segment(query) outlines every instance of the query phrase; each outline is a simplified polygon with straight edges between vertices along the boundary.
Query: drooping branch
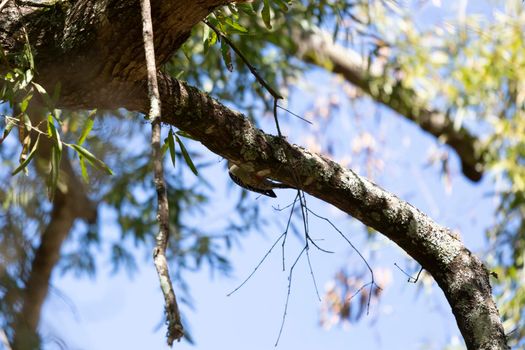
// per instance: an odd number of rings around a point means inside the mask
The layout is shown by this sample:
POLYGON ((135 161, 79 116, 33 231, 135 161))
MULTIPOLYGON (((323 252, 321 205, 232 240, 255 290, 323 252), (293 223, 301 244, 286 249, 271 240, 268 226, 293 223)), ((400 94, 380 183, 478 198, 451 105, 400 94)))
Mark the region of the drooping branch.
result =
POLYGON ((157 78, 157 70, 155 62, 155 53, 153 41, 154 35, 151 14, 151 5, 149 0, 141 0, 141 8, 143 27, 143 39, 147 70, 148 94, 150 105, 148 117, 152 125, 151 141, 154 184, 157 192, 157 219, 159 226, 159 231, 156 237, 156 245, 153 255, 155 265, 164 297, 168 329, 167 336, 167 342, 170 347, 174 340, 180 340, 184 334, 182 322, 176 297, 171 280, 166 255, 170 235, 169 224, 169 208, 167 187, 164 175, 163 158, 161 147, 161 104, 157 78))
POLYGON ((316 31, 311 30, 302 32, 293 32, 292 37, 296 47, 295 55, 306 62, 316 65, 330 72, 342 75, 344 79, 359 88, 373 99, 396 112, 400 115, 415 123, 423 130, 432 135, 452 148, 460 158, 463 174, 472 181, 479 181, 483 173, 483 158, 480 141, 464 127, 456 128, 450 116, 443 112, 429 107, 427 102, 418 95, 417 91, 405 87, 398 83, 389 93, 377 86, 382 80, 382 68, 372 66, 369 70, 366 63, 357 52, 334 43, 329 34, 320 30, 316 31))

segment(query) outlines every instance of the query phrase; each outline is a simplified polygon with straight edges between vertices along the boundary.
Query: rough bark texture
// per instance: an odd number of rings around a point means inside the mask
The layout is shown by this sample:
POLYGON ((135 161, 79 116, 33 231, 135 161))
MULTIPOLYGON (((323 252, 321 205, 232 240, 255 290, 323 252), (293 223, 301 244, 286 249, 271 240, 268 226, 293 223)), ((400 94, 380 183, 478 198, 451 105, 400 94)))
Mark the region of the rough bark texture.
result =
MULTIPOLYGON (((227 108, 200 91, 159 73, 158 79, 163 109, 163 122, 176 126, 192 135, 212 151, 236 162, 242 163, 276 180, 293 185, 337 207, 390 238, 428 270, 445 293, 469 349, 507 349, 506 340, 496 307, 492 298, 488 275, 480 261, 474 256, 445 228, 439 225, 411 205, 334 162, 254 128, 242 114, 227 108)), ((20 34, 21 23, 30 28, 33 44, 37 51, 38 80, 51 91, 57 82, 62 82, 60 106, 70 108, 125 108, 146 113, 149 107, 145 67, 140 28, 140 11, 138 1, 116 0, 76 0, 65 6, 62 2, 50 8, 22 8, 24 18, 18 18, 17 11, 10 5, 0 15, 0 43, 5 51, 12 52, 24 44, 20 34)), ((167 1, 156 0, 152 2, 157 60, 160 65, 176 50, 189 34, 191 28, 215 7, 228 2, 216 0, 199 1, 191 0, 167 1)), ((72 219, 67 205, 53 211, 53 221, 64 231, 72 219)), ((52 248, 45 254, 57 259, 59 248, 51 241, 52 248)), ((43 274, 41 285, 48 283, 49 275, 43 274)), ((44 238, 41 245, 48 244, 44 238)))

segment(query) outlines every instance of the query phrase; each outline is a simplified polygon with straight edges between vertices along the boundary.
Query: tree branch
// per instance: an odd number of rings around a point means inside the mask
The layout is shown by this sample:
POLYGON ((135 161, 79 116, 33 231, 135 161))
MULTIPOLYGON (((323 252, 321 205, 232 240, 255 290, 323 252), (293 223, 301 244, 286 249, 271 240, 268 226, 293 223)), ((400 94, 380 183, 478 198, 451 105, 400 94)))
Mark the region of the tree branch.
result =
MULTIPOLYGON (((496 306, 493 300, 487 271, 481 261, 471 253, 449 229, 441 226, 408 203, 351 171, 328 159, 274 136, 268 135, 257 129, 241 114, 226 107, 204 93, 165 75, 159 75, 159 84, 164 112, 163 121, 189 133, 212 151, 224 157, 243 164, 278 181, 295 185, 298 181, 302 190, 342 210, 391 239, 429 271, 445 294, 454 314, 461 332, 469 349, 507 349, 506 339, 496 306)), ((144 90, 124 102, 123 107, 133 110, 146 111, 148 103, 147 95, 144 90)), ((130 87, 129 91, 140 91, 130 87)))
POLYGON ((83 184, 78 181, 78 175, 75 174, 70 162, 64 153, 61 164, 62 181, 66 184, 65 193, 57 187, 50 220, 41 237, 39 246, 36 248, 29 276, 25 284, 22 300, 22 309, 14 326, 14 349, 29 349, 39 342, 36 333, 40 317, 41 309, 47 295, 52 272, 59 260, 61 247, 77 219, 83 219, 89 222, 95 222, 97 214, 96 205, 88 199, 83 189, 83 184))
POLYGON ((156 189, 158 201, 157 206, 157 218, 159 225, 159 231, 156 238, 156 245, 153 255, 155 265, 159 278, 161 287, 165 301, 165 309, 168 323, 167 342, 170 347, 174 340, 179 340, 184 334, 181 318, 176 298, 170 276, 166 254, 170 234, 169 229, 169 207, 166 183, 164 176, 163 160, 163 156, 161 148, 161 105, 156 72, 157 72, 155 61, 154 38, 151 14, 151 6, 149 0, 141 0, 141 9, 143 25, 143 38, 147 69, 148 95, 150 103, 150 107, 148 117, 152 125, 152 134, 151 138, 152 154, 152 158, 154 173, 154 184, 156 189))
POLYGON ((312 31, 296 32, 292 34, 292 38, 295 42, 296 50, 295 55, 304 61, 313 64, 333 73, 341 74, 347 81, 358 87, 376 101, 386 106, 411 121, 417 124, 421 129, 434 136, 452 148, 461 160, 463 174, 472 181, 479 181, 483 173, 483 156, 480 143, 477 137, 473 135, 464 127, 456 129, 453 122, 447 114, 429 107, 427 103, 413 90, 398 84, 394 87, 391 93, 386 92, 382 89, 373 88, 382 80, 382 69, 378 67, 373 67, 369 70, 359 54, 349 48, 345 48, 335 43, 326 32, 310 30, 312 31))
MULTIPOLYGON (((37 329, 40 317, 41 309, 47 295, 52 272, 60 258, 60 251, 63 243, 67 237, 77 219, 82 219, 89 223, 97 222, 97 205, 88 198, 84 185, 80 181, 71 164, 65 151, 60 164, 60 182, 64 184, 56 188, 50 220, 41 236, 40 243, 35 250, 30 272, 25 283, 21 301, 22 309, 15 319, 13 344, 15 349, 32 349, 38 344, 37 329)), ((52 140, 42 138, 37 151, 38 158, 44 162, 36 165, 37 170, 43 179, 47 176, 47 167, 41 164, 47 164, 51 156, 52 140)), ((33 100, 28 110, 34 125, 38 125, 39 119, 42 115, 40 103, 33 100)))

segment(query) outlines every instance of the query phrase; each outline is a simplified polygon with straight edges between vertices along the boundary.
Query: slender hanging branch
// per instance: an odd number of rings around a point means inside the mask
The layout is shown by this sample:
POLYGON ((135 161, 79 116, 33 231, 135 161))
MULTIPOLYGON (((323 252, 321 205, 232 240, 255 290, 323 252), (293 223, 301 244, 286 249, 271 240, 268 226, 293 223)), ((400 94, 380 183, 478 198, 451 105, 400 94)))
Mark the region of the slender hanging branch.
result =
POLYGON ((281 132, 276 110, 278 105, 277 104, 278 99, 283 99, 283 96, 280 94, 266 82, 258 72, 256 68, 252 65, 245 55, 236 46, 228 37, 212 24, 207 20, 202 21, 217 34, 216 35, 221 39, 219 40, 224 40, 228 46, 230 46, 234 52, 238 55, 248 68, 259 84, 264 87, 267 91, 273 97, 274 101, 274 106, 273 110, 274 118, 277 130, 279 137, 283 137, 281 132))
POLYGON ((180 340, 184 333, 179 310, 171 280, 169 274, 168 263, 166 257, 166 251, 169 238, 169 209, 161 148, 161 120, 160 122, 161 108, 160 97, 157 80, 155 57, 153 39, 153 32, 151 14, 151 6, 149 0, 141 0, 141 8, 143 24, 143 34, 144 48, 146 60, 148 81, 148 92, 150 103, 150 108, 148 117, 152 125, 152 133, 151 140, 154 174, 154 182, 157 193, 158 202, 157 213, 157 219, 159 223, 159 232, 156 238, 156 246, 153 253, 154 262, 159 278, 161 287, 165 301, 165 308, 168 328, 167 335, 167 343, 171 346, 174 340, 180 340))

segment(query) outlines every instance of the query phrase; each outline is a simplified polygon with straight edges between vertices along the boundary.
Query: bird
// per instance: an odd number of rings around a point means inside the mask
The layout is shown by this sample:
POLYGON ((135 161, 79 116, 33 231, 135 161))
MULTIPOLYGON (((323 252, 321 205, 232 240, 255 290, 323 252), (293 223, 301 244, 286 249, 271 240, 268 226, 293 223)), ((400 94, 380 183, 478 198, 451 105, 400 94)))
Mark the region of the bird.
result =
POLYGON ((239 186, 247 190, 265 195, 269 197, 275 198, 277 197, 273 189, 282 188, 284 189, 289 188, 293 189, 296 187, 289 185, 273 181, 263 176, 261 176, 256 173, 234 163, 232 161, 228 161, 228 169, 229 175, 233 182, 239 186))

